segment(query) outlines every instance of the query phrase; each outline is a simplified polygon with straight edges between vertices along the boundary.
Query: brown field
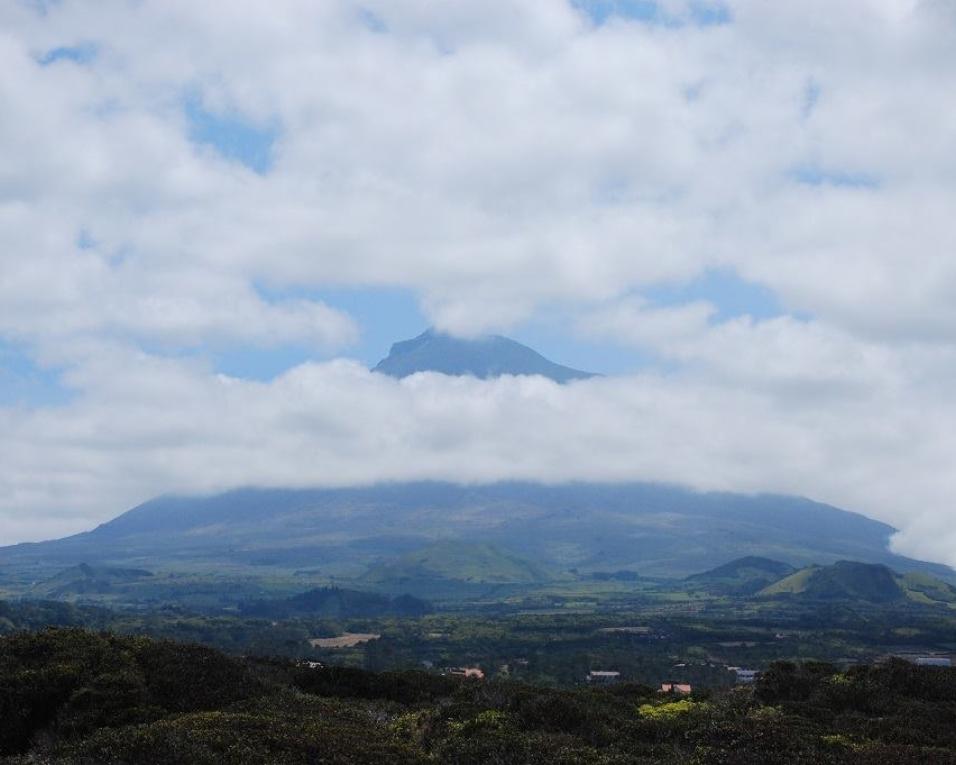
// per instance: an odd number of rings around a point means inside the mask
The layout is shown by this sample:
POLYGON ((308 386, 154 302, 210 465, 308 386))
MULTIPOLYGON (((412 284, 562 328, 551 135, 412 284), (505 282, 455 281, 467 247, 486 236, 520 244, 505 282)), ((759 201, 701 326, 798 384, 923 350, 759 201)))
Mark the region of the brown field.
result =
POLYGON ((367 642, 380 639, 381 635, 372 633, 345 633, 339 636, 330 638, 317 638, 308 640, 311 646, 317 648, 349 648, 367 642))

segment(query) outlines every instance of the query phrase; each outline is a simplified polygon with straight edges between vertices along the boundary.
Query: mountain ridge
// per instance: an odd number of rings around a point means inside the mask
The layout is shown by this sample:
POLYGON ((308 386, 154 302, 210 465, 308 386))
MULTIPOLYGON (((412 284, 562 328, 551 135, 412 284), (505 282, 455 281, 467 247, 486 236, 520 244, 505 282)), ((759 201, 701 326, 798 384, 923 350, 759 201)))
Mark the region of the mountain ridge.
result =
POLYGON ((0 565, 63 567, 89 561, 102 565, 151 568, 190 562, 263 566, 315 567, 318 560, 328 575, 360 577, 374 561, 400 557, 441 539, 486 543, 538 564, 582 571, 631 570, 643 575, 681 578, 750 554, 785 561, 797 567, 848 559, 887 564, 900 571, 916 570, 953 580, 952 568, 897 556, 886 548, 894 528, 856 514, 797 497, 699 492, 662 484, 541 484, 514 482, 474 485, 421 481, 335 489, 242 489, 204 497, 158 496, 93 529, 65 539, 0 548, 0 565))

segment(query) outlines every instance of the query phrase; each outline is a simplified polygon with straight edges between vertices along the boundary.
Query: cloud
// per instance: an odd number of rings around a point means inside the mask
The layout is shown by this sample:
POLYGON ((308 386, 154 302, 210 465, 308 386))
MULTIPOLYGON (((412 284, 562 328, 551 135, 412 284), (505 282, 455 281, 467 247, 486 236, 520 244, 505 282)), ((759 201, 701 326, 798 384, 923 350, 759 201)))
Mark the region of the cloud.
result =
POLYGON ((756 389, 687 373, 596 379, 562 386, 538 377, 507 377, 489 381, 422 373, 399 382, 348 361, 301 365, 270 382, 253 382, 211 374, 198 362, 155 358, 123 347, 104 347, 70 379, 84 393, 68 406, 32 410, 0 410, 5 437, 0 448, 0 483, 5 489, 0 509, 7 533, 33 538, 64 529, 80 530, 154 494, 167 491, 201 492, 248 484, 274 486, 345 485, 385 480, 442 479, 478 482, 512 478, 543 480, 644 480, 681 482, 698 488, 803 493, 812 485, 814 496, 904 526, 900 550, 954 563, 952 525, 932 508, 945 507, 955 486, 944 456, 953 452, 956 408, 940 391, 921 398, 937 405, 931 424, 904 389, 836 390, 828 396, 804 396, 795 388, 756 389), (18 519, 36 514, 42 521, 32 526, 18 519))
MULTIPOLYGON (((693 278, 718 264, 783 293, 792 307, 843 325, 863 325, 896 308, 930 318, 909 317, 917 333, 950 303, 931 286, 954 278, 946 213, 952 203, 950 67, 941 66, 954 35, 938 4, 870 3, 783 9, 743 1, 727 6, 733 24, 663 26, 634 19, 594 26, 580 10, 558 0, 485 3, 479 15, 465 5, 408 2, 278 4, 225 14, 183 3, 61 3, 43 15, 9 9, 4 54, 11 114, 3 144, 14 151, 7 186, 19 201, 35 203, 39 192, 75 228, 86 226, 107 251, 245 280, 266 279, 280 285, 381 284, 414 288, 441 327, 466 332, 509 327, 547 303, 588 304, 657 283, 693 278), (270 169, 262 179, 229 155, 208 148, 209 137, 193 142, 196 98, 206 114, 253 134, 269 126, 270 169), (32 55, 78 39, 97 48, 95 60, 41 67, 32 55), (934 273, 910 295, 896 288, 915 240, 934 273), (880 296, 880 309, 864 304, 847 274, 857 259, 880 296), (805 187, 801 166, 818 179, 870 177, 878 187, 805 187), (383 29, 368 29, 369 12, 383 29)), ((664 15, 690 14, 675 3, 664 15)))
POLYGON ((424 477, 657 479, 710 488, 791 491, 848 505, 901 526, 906 551, 952 560, 951 472, 956 279, 954 252, 956 16, 944 2, 892 0, 646 4, 495 0, 480 4, 395 0, 213 4, 166 0, 45 3, 0 6, 0 339, 58 371, 73 397, 61 404, 0 409, 4 433, 0 517, 12 539, 48 534, 107 517, 153 492, 226 486, 424 477), (324 356, 348 349, 360 330, 350 316, 312 296, 334 288, 410 290, 438 327, 463 334, 506 330, 551 312, 590 337, 645 352, 652 362, 640 375, 559 388, 536 380, 467 381, 425 377, 397 383, 369 375, 349 362, 303 365, 268 383, 221 377, 209 360, 219 349, 306 347, 324 356), (773 316, 723 312, 720 293, 660 301, 715 272, 733 274, 774 299, 773 316))

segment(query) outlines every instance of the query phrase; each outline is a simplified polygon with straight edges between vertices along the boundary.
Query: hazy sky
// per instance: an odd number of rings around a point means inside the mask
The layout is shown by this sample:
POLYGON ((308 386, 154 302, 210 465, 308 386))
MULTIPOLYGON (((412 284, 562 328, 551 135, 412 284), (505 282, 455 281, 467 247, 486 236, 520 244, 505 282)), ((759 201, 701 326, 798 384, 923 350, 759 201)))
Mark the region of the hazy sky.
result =
POLYGON ((313 485, 414 478, 664 480, 702 488, 796 493, 865 513, 903 529, 895 545, 906 554, 956 563, 956 8, 945 0, 649 1, 637 0, 296 0, 218 3, 193 0, 9 0, 0 11, 0 544, 86 529, 157 493, 218 490, 239 485, 313 485), (394 342, 430 325, 465 336, 496 330, 530 343, 556 361, 609 375, 564 387, 533 378, 481 381, 422 375, 399 382, 366 371, 394 342))

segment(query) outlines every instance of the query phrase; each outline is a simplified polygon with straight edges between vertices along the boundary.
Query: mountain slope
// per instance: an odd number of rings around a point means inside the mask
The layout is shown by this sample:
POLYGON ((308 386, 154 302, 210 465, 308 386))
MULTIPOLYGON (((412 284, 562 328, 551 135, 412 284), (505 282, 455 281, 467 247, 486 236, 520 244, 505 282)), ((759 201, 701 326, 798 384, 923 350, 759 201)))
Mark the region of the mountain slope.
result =
POLYGON ((886 547, 893 528, 858 515, 801 498, 700 492, 654 484, 573 484, 550 486, 526 483, 505 483, 471 486, 440 483, 407 483, 354 488, 293 490, 245 489, 208 497, 161 497, 138 506, 94 530, 60 540, 0 548, 0 565, 24 570, 60 568, 91 560, 103 565, 156 569, 222 565, 321 569, 322 574, 360 578, 374 562, 411 553, 440 540, 488 544, 533 563, 564 571, 573 567, 581 573, 626 569, 647 576, 683 577, 742 556, 758 556, 802 566, 852 560, 885 564, 899 571, 921 571, 942 578, 954 575, 947 567, 918 562, 892 554, 886 547))
POLYGON ((364 578, 370 582, 393 582, 400 583, 408 581, 438 579, 486 583, 531 583, 549 580, 549 574, 540 566, 504 551, 491 544, 465 541, 442 541, 405 555, 395 561, 374 565, 364 578))
POLYGON ((561 383, 593 377, 591 373, 573 369, 552 362, 530 348, 510 339, 500 336, 488 336, 475 339, 463 339, 429 330, 415 338, 393 344, 389 354, 372 370, 395 377, 402 378, 418 372, 431 371, 451 375, 469 375, 483 379, 504 375, 540 375, 561 383))

